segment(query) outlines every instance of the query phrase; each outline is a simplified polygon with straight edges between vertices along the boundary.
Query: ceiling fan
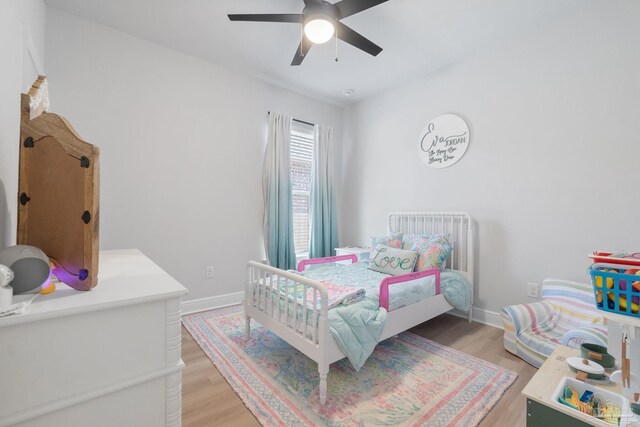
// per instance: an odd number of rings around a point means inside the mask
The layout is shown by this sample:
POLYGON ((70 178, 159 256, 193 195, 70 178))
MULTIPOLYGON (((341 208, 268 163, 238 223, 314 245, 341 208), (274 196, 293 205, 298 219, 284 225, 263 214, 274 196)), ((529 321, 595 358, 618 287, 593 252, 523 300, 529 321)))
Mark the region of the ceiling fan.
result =
POLYGON ((327 42, 335 33, 336 37, 367 53, 376 56, 382 51, 380 47, 341 22, 340 20, 385 2, 389 0, 342 0, 332 4, 323 0, 304 0, 304 7, 301 14, 228 14, 230 21, 272 22, 301 24, 303 29, 300 44, 293 58, 291 65, 295 66, 300 65, 313 44, 321 44, 327 42))

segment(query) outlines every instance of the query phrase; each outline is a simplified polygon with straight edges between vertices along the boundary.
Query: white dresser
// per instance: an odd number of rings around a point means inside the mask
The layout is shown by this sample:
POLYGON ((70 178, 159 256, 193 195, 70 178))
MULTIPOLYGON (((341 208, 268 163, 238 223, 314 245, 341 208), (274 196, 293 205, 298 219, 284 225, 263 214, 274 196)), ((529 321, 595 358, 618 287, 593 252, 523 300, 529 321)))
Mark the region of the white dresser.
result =
POLYGON ((181 426, 181 371, 184 366, 181 355, 180 297, 188 292, 184 287, 139 251, 135 250, 100 251, 99 279, 97 287, 90 291, 80 292, 61 285, 54 294, 39 296, 23 315, 0 318, 0 427, 17 425, 50 427, 181 426))
POLYGON ((369 259, 371 248, 366 247, 349 246, 343 247, 335 248, 336 254, 338 256, 342 255, 355 254, 358 258, 359 261, 365 261, 369 259))

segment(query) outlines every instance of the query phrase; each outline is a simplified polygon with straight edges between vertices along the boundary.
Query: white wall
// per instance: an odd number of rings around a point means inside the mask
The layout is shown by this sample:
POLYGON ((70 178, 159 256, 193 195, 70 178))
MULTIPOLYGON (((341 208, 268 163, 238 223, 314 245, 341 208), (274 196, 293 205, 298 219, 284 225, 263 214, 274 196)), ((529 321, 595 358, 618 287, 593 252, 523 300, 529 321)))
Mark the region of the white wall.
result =
POLYGON ((475 306, 497 311, 503 306, 526 301, 525 285, 550 276, 587 281, 588 253, 594 250, 640 250, 640 48, 640 1, 600 2, 597 7, 578 11, 572 16, 521 39, 509 41, 448 68, 358 104, 345 111, 343 198, 343 244, 367 243, 369 234, 385 232, 387 212, 394 210, 467 210, 478 222, 479 259, 475 306), (460 162, 448 169, 436 170, 425 165, 418 159, 417 143, 420 131, 433 117, 447 112, 461 115, 471 127, 471 145, 460 162))
POLYGON ((286 112, 302 120, 336 126, 337 135, 341 135, 342 110, 241 74, 48 7, 47 24, 47 67, 53 111, 67 117, 81 136, 101 149, 101 192, 100 245, 102 249, 138 247, 191 291, 186 300, 243 291, 246 261, 263 258, 261 173, 266 136, 267 111, 286 112), (215 279, 205 279, 205 265, 215 265, 215 279))
POLYGON ((17 213, 18 172, 19 150, 20 102, 20 93, 26 91, 37 78, 37 71, 28 49, 30 45, 33 55, 40 64, 44 62, 45 5, 43 0, 7 0, 0 2, 0 200, 0 248, 15 244, 17 213))

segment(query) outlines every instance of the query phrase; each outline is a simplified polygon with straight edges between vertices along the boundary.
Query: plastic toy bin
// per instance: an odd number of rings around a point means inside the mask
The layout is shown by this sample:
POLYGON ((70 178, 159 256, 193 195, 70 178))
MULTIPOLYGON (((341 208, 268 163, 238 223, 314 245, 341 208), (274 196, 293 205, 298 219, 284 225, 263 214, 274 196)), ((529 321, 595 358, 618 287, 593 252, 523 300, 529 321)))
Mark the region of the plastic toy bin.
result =
POLYGON ((603 263, 596 263, 591 266, 589 270, 592 282, 597 308, 604 311, 640 318, 640 275, 633 273, 625 275, 625 271, 630 269, 637 270, 638 266, 603 263))
POLYGON ((629 408, 630 404, 629 400, 623 396, 605 389, 597 387, 569 377, 563 377, 556 388, 554 393, 551 398, 556 405, 568 407, 573 411, 580 412, 579 410, 571 406, 562 404, 559 398, 564 395, 565 387, 569 387, 577 392, 580 397, 586 390, 590 390, 593 394, 594 398, 603 403, 615 405, 621 409, 620 418, 617 417, 608 419, 598 418, 584 414, 588 419, 589 424, 600 426, 608 426, 617 425, 626 426, 632 415, 629 408))

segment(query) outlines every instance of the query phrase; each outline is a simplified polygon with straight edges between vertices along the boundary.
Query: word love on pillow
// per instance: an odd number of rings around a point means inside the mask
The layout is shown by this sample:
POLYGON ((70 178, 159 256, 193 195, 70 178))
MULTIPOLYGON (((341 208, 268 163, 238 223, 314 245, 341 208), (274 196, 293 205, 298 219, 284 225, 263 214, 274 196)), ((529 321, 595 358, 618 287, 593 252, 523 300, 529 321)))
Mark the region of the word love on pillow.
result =
POLYGON ((380 244, 375 247, 373 255, 370 260, 369 267, 371 270, 395 276, 412 272, 417 259, 417 252, 388 247, 380 244))

